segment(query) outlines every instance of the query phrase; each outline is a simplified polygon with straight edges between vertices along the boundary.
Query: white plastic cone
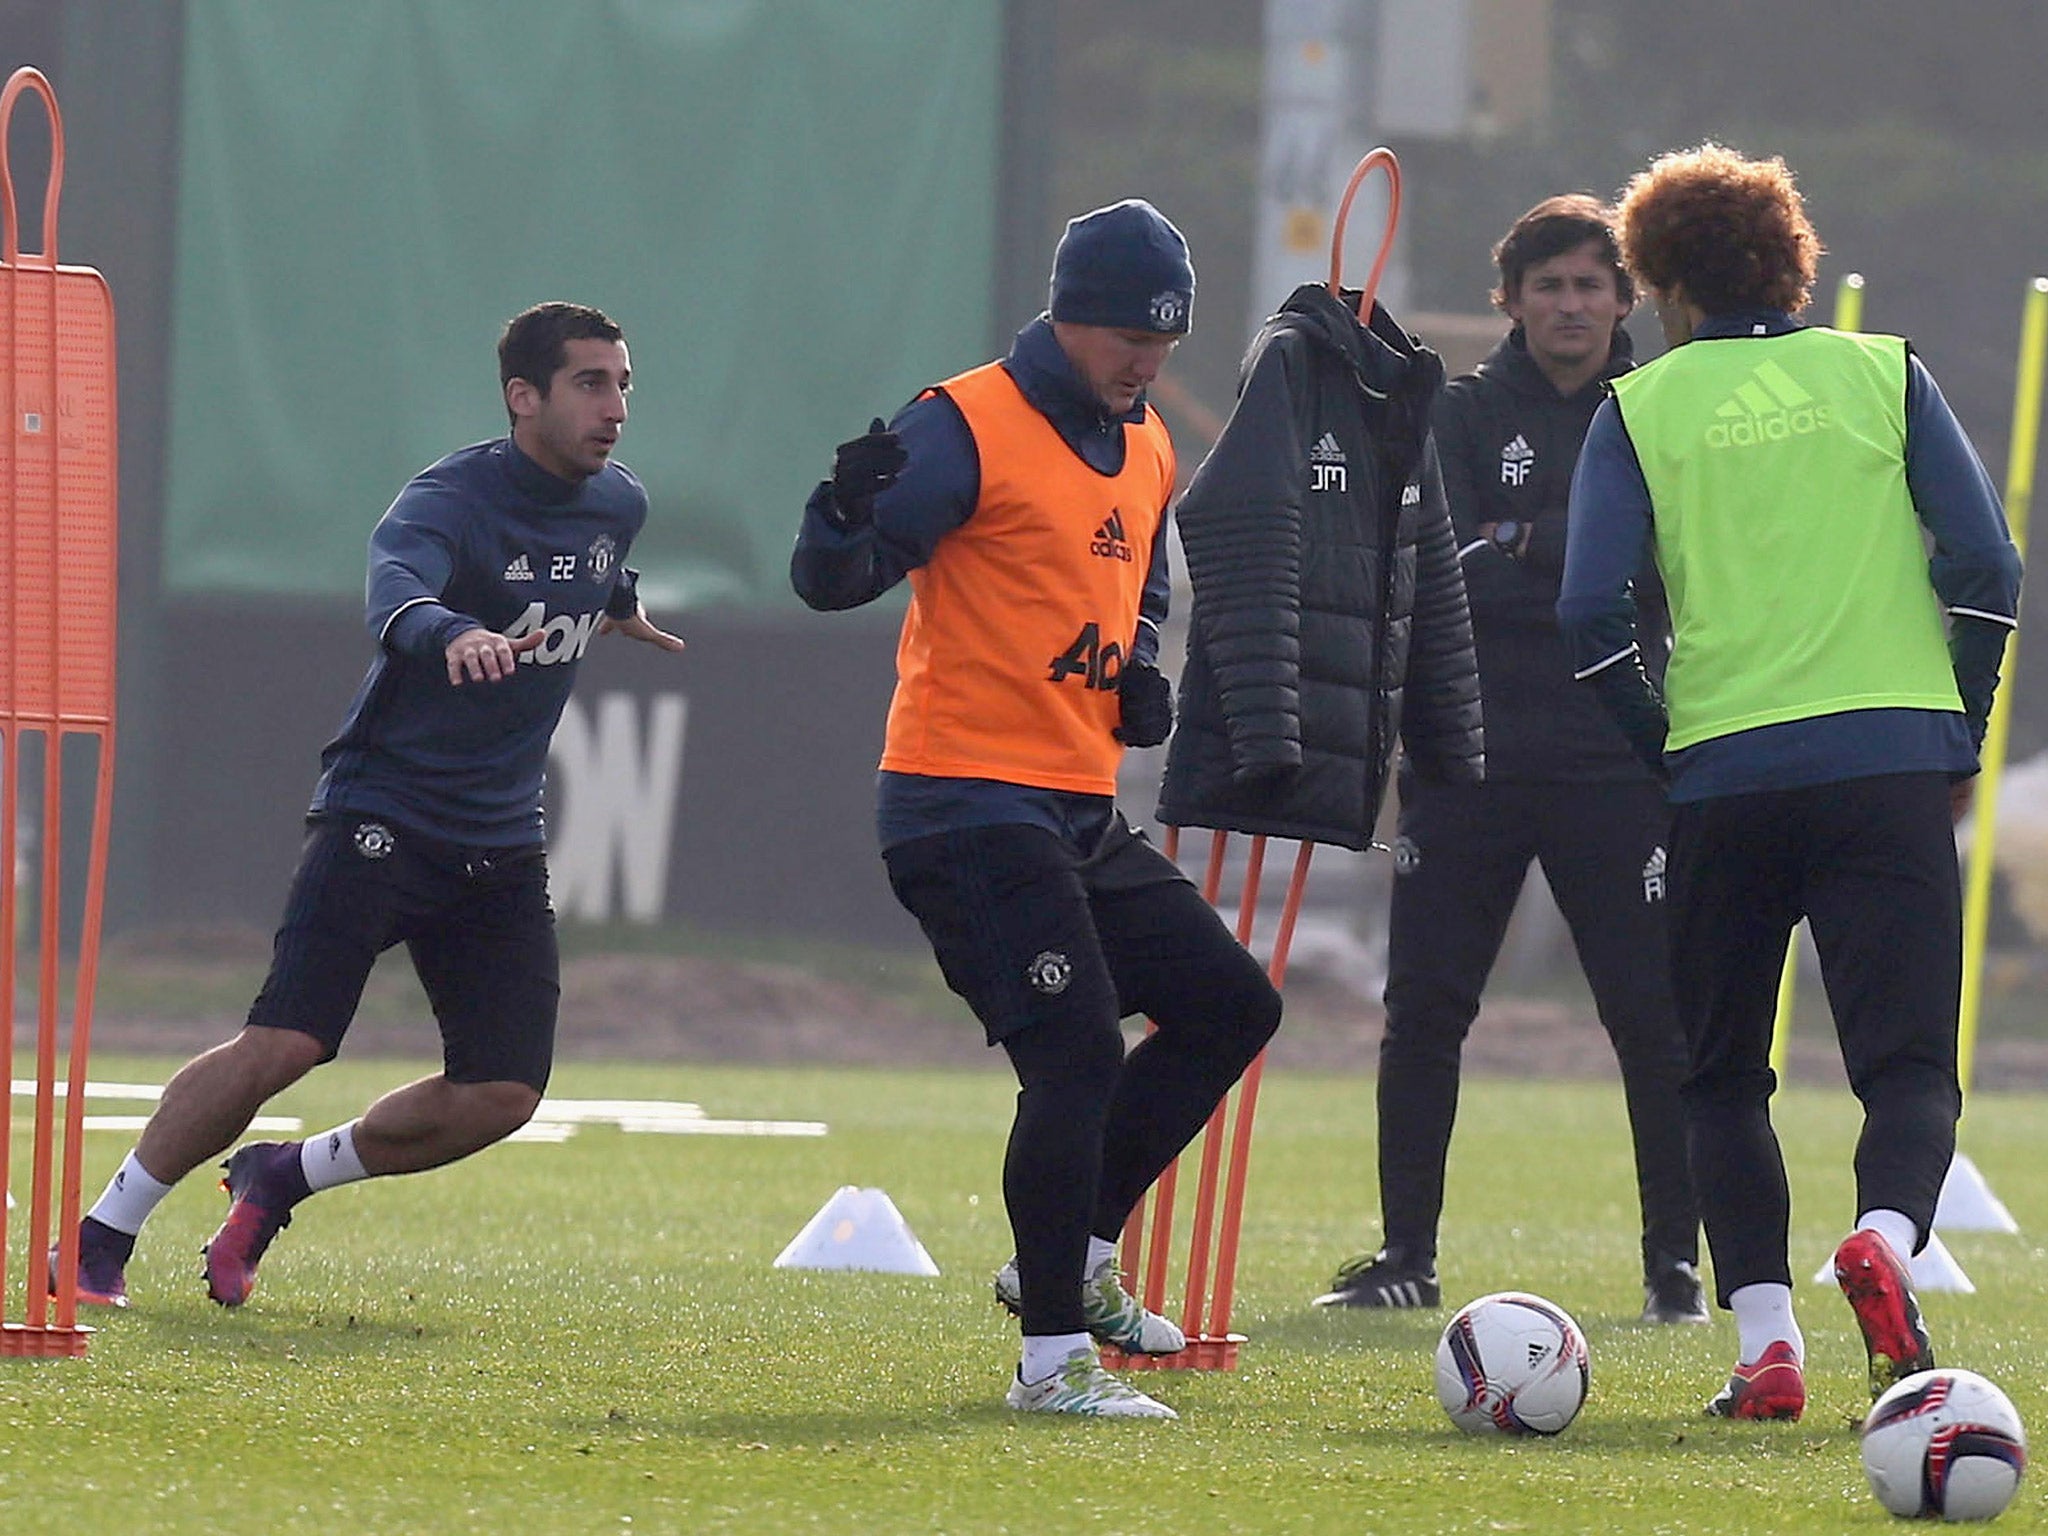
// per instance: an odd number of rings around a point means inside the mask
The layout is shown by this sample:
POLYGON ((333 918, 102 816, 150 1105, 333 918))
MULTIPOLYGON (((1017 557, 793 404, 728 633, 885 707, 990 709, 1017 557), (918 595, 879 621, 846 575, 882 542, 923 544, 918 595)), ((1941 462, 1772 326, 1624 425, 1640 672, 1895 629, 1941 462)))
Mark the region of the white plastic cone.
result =
POLYGON ((1936 1291, 1973 1294, 1976 1288, 1938 1236, 1930 1233, 1926 1247, 1910 1261, 1909 1269, 1915 1288, 1922 1291, 1936 1291))
POLYGON ((1934 1218, 1935 1228, 1953 1231, 1989 1231, 2017 1233, 2020 1226, 1992 1191, 1984 1177, 1967 1156, 1958 1153, 1953 1159, 1943 1184, 1934 1218))
POLYGON ((843 1186, 824 1204, 774 1261, 775 1268, 845 1269, 938 1276, 940 1271, 884 1190, 843 1186))
MULTIPOLYGON (((1974 1294, 1976 1287, 1937 1235, 1930 1233, 1927 1244, 1908 1264, 1909 1273, 1916 1291, 1974 1294)), ((1816 1283, 1835 1285, 1832 1254, 1813 1277, 1816 1283)))

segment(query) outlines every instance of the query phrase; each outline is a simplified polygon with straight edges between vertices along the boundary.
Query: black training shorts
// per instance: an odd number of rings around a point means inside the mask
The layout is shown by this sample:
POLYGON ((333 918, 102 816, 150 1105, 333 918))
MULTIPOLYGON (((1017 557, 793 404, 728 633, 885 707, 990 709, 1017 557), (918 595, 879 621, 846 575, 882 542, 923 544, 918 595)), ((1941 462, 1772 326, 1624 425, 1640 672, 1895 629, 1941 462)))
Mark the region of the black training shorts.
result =
POLYGON ((247 1018, 251 1026, 293 1029, 319 1040, 332 1060, 351 1022, 377 956, 396 943, 405 942, 440 1026, 446 1078, 459 1083, 516 1081, 544 1091, 551 1067, 559 994, 559 959, 542 845, 497 849, 464 848, 370 816, 343 813, 313 817, 276 938, 271 970, 247 1018))
POLYGON ((1223 984, 1241 965, 1256 968, 1182 872, 1118 814, 1093 848, 1085 851, 1042 827, 1015 823, 961 828, 895 844, 883 852, 893 892, 922 925, 949 986, 972 1006, 992 1046, 1034 1023, 1087 1020, 1112 1028, 1119 1017, 1163 1008, 1172 1016, 1183 987, 1237 995, 1223 984))

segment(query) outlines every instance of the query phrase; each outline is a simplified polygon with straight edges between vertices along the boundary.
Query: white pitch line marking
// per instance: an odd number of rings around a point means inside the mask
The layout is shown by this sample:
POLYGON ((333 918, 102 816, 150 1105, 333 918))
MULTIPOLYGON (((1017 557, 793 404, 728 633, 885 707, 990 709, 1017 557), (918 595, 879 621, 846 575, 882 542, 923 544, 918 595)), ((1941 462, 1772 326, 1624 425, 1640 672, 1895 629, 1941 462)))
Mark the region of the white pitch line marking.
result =
POLYGON ((536 1121, 530 1122, 511 1133, 505 1140, 515 1142, 559 1143, 567 1140, 576 1134, 578 1127, 572 1123, 536 1121))
MULTIPOLYGON (((139 1132, 147 1125, 149 1117, 133 1115, 88 1115, 82 1117, 83 1128, 88 1131, 112 1131, 139 1132)), ((303 1121, 299 1117, 277 1116, 259 1116, 252 1120, 248 1129, 252 1131, 294 1133, 303 1130, 303 1121)))
POLYGON ((544 1099, 535 1110, 534 1119, 573 1123, 616 1123, 626 1118, 645 1119, 701 1119, 705 1113, 699 1104, 683 1101, 612 1099, 544 1099))
MULTIPOLYGON (((820 1137, 830 1132, 826 1122, 711 1118, 696 1102, 630 1099, 543 1099, 531 1121, 507 1140, 555 1144, 568 1140, 581 1125, 611 1125, 626 1133, 681 1135, 820 1137)), ((161 1097, 162 1087, 148 1084, 89 1081, 84 1086, 88 1098, 153 1102, 161 1097)), ((146 1116, 86 1115, 85 1129, 139 1131, 146 1123, 146 1116)), ((296 1132, 303 1128, 298 1117, 258 1117, 249 1128, 257 1131, 296 1132)), ((12 1094, 32 1098, 39 1092, 34 1079, 12 1079, 12 1094)), ((52 1084, 54 1098, 68 1097, 68 1083, 52 1084)))
POLYGON ((707 1118, 695 1120, 682 1119, 666 1121, 622 1121, 619 1126, 622 1131, 678 1135, 823 1137, 828 1134, 828 1123, 811 1121, 781 1121, 707 1118))

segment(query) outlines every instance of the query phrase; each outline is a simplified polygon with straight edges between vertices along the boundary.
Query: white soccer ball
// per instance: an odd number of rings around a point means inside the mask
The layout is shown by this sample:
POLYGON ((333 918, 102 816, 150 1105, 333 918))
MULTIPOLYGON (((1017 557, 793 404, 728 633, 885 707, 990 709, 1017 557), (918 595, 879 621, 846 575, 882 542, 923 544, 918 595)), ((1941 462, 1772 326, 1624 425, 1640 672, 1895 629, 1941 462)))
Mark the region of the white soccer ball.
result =
POLYGON ((1986 1378, 1968 1370, 1940 1368, 1912 1375, 1890 1387, 1873 1405, 1862 1428, 1861 1455, 1865 1473, 1878 1500, 1895 1516, 1988 1521, 2004 1510, 2014 1496, 2026 1464, 2025 1432, 2020 1417, 2005 1393, 1986 1378))
POLYGON ((1556 1435, 1572 1422, 1586 1398, 1590 1380, 1589 1352, 1580 1328, 1563 1309, 1540 1297, 1520 1292, 1502 1292, 1479 1298, 1458 1310, 1445 1327, 1435 1356, 1438 1397, 1454 1423, 1473 1434, 1556 1435))

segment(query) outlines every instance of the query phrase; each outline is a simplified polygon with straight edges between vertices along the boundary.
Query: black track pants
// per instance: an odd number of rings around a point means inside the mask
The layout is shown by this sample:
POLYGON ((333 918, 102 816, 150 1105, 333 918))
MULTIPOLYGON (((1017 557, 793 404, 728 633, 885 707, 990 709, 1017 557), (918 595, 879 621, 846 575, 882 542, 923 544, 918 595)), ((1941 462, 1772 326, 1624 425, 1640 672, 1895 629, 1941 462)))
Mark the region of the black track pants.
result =
POLYGON ((1419 1259, 1434 1257, 1450 1139, 1458 1101, 1461 1050, 1532 859, 1539 862, 1569 929, 1619 1064, 1631 1130, 1641 1206, 1645 1269, 1658 1257, 1696 1259, 1699 1217, 1688 1172, 1679 1095, 1686 1056, 1670 993, 1663 886, 1667 814, 1661 791, 1649 783, 1433 785, 1404 776, 1390 920, 1389 967, 1377 1089, 1379 1177, 1385 1240, 1419 1259))
POLYGON ((1281 1000, 1261 969, 1177 868, 1118 821, 1100 847, 1085 854, 1046 830, 1016 825, 970 828, 898 844, 885 853, 893 888, 924 929, 950 985, 973 1006, 991 1041, 1005 1047, 1021 1084, 1004 1169, 1004 1195, 1017 1247, 1025 1334, 1081 1332, 1080 1278, 1090 1233, 1114 1239, 1137 1200, 1193 1136, 1277 1028, 1281 1000), (1119 1019, 1146 1014, 1158 1028, 1125 1055, 1119 1019))
POLYGON ((1810 923, 1849 1081, 1866 1114, 1854 1158, 1858 1212, 1883 1207, 1910 1215, 1924 1244, 1953 1151, 1961 1100, 1956 1055, 1961 963, 1960 897, 1947 778, 1936 772, 1865 778, 1804 789, 1717 798, 1675 807, 1671 863, 1674 978, 1693 1063, 1684 1089, 1691 1149, 1720 1298, 1751 1282, 1792 1283, 1787 1252, 1790 1205, 1785 1169, 1768 1111, 1776 1081, 1768 1063, 1779 978, 1790 934, 1801 916, 1810 923))

